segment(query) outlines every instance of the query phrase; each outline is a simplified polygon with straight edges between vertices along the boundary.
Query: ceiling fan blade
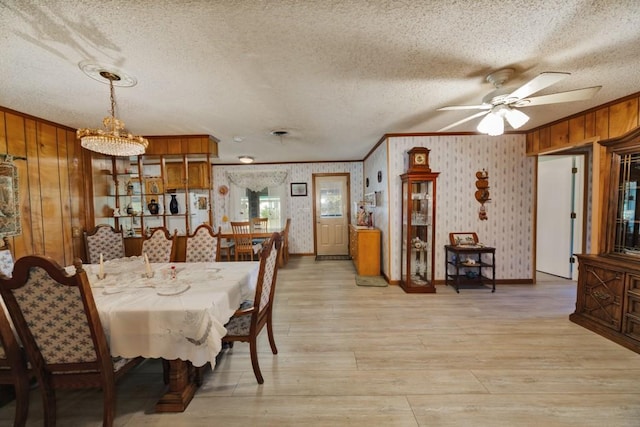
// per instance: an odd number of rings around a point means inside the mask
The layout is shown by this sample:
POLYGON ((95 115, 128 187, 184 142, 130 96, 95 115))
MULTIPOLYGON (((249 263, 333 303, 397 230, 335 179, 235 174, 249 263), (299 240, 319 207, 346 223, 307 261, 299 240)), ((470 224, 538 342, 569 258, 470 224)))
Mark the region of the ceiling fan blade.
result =
POLYGON ((481 104, 479 105, 468 105, 450 106, 444 107, 437 109, 437 111, 456 110, 472 110, 474 109, 487 110, 492 108, 492 105, 488 104, 481 104))
POLYGON ((557 103, 577 101, 586 100, 590 99, 600 90, 602 86, 591 87, 563 92, 523 99, 513 104, 518 107, 525 107, 557 103))
POLYGON ((438 130, 437 132, 442 132, 446 130, 450 129, 458 125, 466 122, 489 113, 489 111, 484 111, 477 113, 458 121, 438 130))
POLYGON ((571 75, 570 73, 556 72, 543 72, 510 94, 505 97, 505 99, 520 99, 524 98, 558 82, 571 75))

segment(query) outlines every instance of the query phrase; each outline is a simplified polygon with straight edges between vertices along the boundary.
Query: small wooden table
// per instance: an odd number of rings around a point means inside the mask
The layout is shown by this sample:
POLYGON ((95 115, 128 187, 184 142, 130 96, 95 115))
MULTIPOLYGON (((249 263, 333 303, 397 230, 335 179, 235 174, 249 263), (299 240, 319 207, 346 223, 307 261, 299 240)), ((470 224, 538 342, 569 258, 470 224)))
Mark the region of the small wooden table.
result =
POLYGON ((458 294, 460 285, 492 285, 492 292, 495 292, 495 248, 478 245, 445 245, 445 283, 453 286, 458 294), (482 254, 489 254, 491 259, 487 260, 488 256, 483 259, 482 254), (491 276, 490 277, 485 273, 490 269, 491 276), (461 269, 466 270, 461 274, 461 269))

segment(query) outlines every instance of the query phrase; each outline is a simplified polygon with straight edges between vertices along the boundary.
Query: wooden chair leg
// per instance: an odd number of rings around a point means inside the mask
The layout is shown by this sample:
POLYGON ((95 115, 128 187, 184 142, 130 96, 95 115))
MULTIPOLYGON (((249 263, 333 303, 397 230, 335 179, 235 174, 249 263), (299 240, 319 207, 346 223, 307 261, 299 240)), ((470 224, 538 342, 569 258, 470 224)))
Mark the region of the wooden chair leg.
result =
POLYGON ((115 390, 115 383, 112 381, 105 381, 105 383, 102 390, 103 394, 103 427, 112 427, 114 422, 115 414, 116 395, 115 390))
POLYGON ((20 379, 15 385, 16 405, 14 423, 14 427, 24 427, 28 416, 29 400, 29 391, 30 387, 28 378, 20 379))
POLYGON ((56 411, 56 398, 52 386, 44 386, 42 381, 39 379, 44 411, 44 427, 56 427, 56 420, 57 416, 56 411))
POLYGON ((259 384, 263 384, 264 380, 262 376, 258 362, 256 337, 252 337, 250 341, 250 352, 252 365, 254 373, 256 379, 259 384))
POLYGON ((278 351, 275 343, 272 325, 272 321, 271 312, 267 320, 267 326, 266 324, 267 330, 268 338, 272 352, 274 355, 278 353, 278 351))

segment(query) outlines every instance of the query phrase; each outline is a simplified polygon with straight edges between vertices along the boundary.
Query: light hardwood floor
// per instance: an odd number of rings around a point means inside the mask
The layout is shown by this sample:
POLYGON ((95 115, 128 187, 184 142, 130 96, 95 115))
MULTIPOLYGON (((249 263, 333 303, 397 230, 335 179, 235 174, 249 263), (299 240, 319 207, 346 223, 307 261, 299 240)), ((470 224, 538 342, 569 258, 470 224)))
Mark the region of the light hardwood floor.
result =
MULTIPOLYGON (((265 383, 258 386, 252 372, 247 345, 239 343, 222 355, 214 372, 209 373, 186 412, 181 414, 153 414, 153 406, 163 387, 160 364, 154 360, 143 365, 118 385, 117 426, 408 426, 640 426, 640 356, 567 320, 575 305, 575 283, 541 274, 537 285, 499 285, 495 294, 486 289, 461 290, 460 295, 445 286, 438 286, 436 294, 406 294, 398 287, 356 287, 354 269, 350 261, 314 261, 313 257, 294 258, 279 273, 275 310, 275 335, 280 354, 273 356, 263 331, 259 356, 265 383)), ((101 426, 101 391, 60 392, 58 426, 101 426)), ((32 392, 29 425, 42 425, 40 395, 37 389, 32 392)), ((0 425, 8 425, 13 416, 14 404, 0 408, 0 425)))

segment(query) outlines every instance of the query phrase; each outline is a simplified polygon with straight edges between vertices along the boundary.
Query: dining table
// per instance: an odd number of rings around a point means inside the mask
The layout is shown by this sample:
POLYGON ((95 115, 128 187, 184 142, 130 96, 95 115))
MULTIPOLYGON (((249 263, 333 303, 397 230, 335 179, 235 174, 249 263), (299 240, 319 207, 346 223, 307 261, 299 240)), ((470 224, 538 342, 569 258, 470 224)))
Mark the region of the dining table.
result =
MULTIPOLYGON (((277 232, 282 234, 284 229, 282 227, 278 227, 270 226, 265 228, 263 227, 257 227, 252 222, 251 227, 251 234, 252 238, 257 239, 261 239, 265 240, 271 237, 273 233, 277 232)), ((224 239, 228 242, 234 242, 234 235, 231 227, 227 225, 221 228, 220 237, 224 239)), ((283 267, 283 255, 281 250, 278 254, 278 262, 279 266, 283 267)), ((230 252, 226 252, 227 260, 231 260, 230 252)))
POLYGON ((193 369, 210 363, 213 369, 222 346, 221 339, 226 333, 225 325, 243 301, 253 299, 259 268, 259 262, 150 263, 142 257, 133 256, 84 266, 87 273, 96 305, 109 345, 112 356, 129 358, 141 356, 145 358, 162 358, 169 362, 168 388, 155 407, 157 412, 184 412, 199 386, 193 369))

